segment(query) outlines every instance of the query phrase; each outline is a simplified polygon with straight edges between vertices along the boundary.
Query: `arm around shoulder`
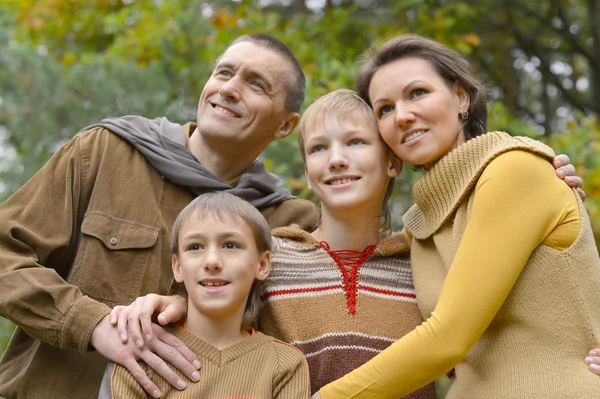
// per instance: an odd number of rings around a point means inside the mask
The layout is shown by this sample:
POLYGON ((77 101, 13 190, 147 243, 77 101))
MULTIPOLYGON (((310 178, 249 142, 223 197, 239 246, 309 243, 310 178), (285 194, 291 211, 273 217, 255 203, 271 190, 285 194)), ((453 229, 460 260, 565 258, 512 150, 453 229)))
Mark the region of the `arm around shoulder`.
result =
POLYGON ((310 232, 314 231, 318 225, 318 217, 315 205, 310 201, 303 199, 299 199, 295 198, 284 201, 281 203, 261 210, 261 212, 271 227, 272 228, 296 225, 301 229, 310 232))

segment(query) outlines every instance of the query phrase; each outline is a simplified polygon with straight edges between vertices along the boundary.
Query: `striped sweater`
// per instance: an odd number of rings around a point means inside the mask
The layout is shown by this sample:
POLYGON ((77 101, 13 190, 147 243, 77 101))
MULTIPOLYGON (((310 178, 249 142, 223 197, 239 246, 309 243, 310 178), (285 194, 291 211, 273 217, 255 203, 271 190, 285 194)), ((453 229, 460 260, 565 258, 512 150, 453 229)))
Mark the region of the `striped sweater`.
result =
MULTIPOLYGON (((416 302, 412 279, 408 245, 402 235, 396 235, 383 239, 363 263, 349 271, 338 265, 327 249, 322 246, 309 234, 301 230, 289 228, 273 230, 272 268, 268 279, 264 282, 259 327, 264 333, 293 344, 301 350, 308 360, 311 382, 311 389, 313 393, 326 384, 346 374, 364 363, 421 323, 422 319, 416 302)), ((432 399, 436 397, 433 383, 406 397, 432 399)))

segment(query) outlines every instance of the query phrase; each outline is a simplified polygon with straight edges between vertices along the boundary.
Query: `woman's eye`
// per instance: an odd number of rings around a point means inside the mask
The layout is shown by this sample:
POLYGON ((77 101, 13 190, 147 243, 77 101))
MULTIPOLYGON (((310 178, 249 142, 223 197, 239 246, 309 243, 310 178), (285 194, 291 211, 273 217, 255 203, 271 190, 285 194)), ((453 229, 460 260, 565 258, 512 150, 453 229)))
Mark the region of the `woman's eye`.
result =
POLYGON ((392 111, 393 109, 393 107, 389 105, 385 105, 381 107, 379 111, 379 116, 382 116, 392 111))
POLYGON ((423 89, 416 89, 412 91, 411 96, 411 97, 416 98, 414 97, 419 97, 424 95, 427 94, 427 91, 423 89))

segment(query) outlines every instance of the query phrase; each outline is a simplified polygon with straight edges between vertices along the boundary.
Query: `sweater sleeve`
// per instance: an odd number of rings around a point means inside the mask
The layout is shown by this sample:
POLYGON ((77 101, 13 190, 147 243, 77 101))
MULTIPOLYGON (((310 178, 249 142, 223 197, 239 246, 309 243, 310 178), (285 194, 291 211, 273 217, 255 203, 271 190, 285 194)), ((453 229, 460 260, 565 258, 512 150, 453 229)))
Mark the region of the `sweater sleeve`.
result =
POLYGON ((279 371, 273 385, 273 397, 276 399, 308 399, 310 392, 310 388, 308 364, 303 354, 296 348, 289 344, 276 340, 275 345, 279 346, 278 353, 278 359, 279 371))
POLYGON ((111 311, 108 307, 83 295, 77 287, 66 283, 76 244, 77 215, 85 174, 81 153, 81 141, 79 135, 65 145, 18 191, 0 207, 0 315, 9 319, 23 329, 28 335, 54 346, 83 351, 87 350, 92 330, 101 319, 111 311))
MULTIPOLYGON (((572 220, 572 210, 578 208, 574 192, 555 177, 551 165, 537 156, 522 151, 513 151, 497 157, 486 169, 476 185, 470 218, 448 273, 437 305, 431 315, 425 322, 358 369, 322 388, 321 392, 323 399, 342 398, 398 398, 418 389, 450 370, 461 361, 487 328, 509 294, 532 252, 551 235, 556 228, 572 220)), ((562 234, 561 246, 568 247, 577 237, 577 229, 568 229, 576 234, 562 234)))

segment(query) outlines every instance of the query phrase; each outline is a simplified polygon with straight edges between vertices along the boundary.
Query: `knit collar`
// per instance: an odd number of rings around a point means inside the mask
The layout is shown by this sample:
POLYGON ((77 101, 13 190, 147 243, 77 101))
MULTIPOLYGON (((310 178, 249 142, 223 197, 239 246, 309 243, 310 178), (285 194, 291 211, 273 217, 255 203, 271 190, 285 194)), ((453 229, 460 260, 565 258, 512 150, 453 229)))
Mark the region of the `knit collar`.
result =
POLYGON ((220 350, 212 345, 184 329, 180 325, 172 324, 167 327, 167 331, 176 334, 189 349, 199 354, 205 358, 220 366, 224 365, 229 362, 236 359, 240 356, 251 351, 264 344, 272 340, 272 338, 261 333, 254 334, 235 344, 220 350))
MULTIPOLYGON (((379 256, 389 256, 397 254, 404 253, 409 251, 409 246, 403 234, 399 233, 394 233, 382 239, 376 246, 374 253, 379 256)), ((274 236, 291 240, 302 246, 310 248, 315 247, 320 247, 320 243, 309 233, 300 229, 289 227, 283 227, 272 230, 272 235, 274 236)))
POLYGON ((491 132, 472 139, 459 146, 444 157, 429 170, 413 185, 413 194, 416 204, 411 207, 403 217, 404 224, 412 236, 418 239, 426 239, 438 230, 454 213, 462 202, 468 196, 486 167, 494 158, 508 151, 521 150, 534 153, 551 160, 554 156, 553 150, 541 142, 525 137, 513 137, 504 132, 491 132))

